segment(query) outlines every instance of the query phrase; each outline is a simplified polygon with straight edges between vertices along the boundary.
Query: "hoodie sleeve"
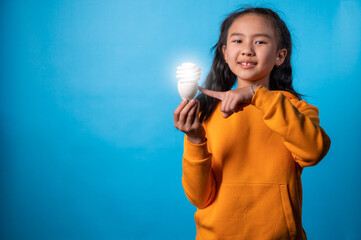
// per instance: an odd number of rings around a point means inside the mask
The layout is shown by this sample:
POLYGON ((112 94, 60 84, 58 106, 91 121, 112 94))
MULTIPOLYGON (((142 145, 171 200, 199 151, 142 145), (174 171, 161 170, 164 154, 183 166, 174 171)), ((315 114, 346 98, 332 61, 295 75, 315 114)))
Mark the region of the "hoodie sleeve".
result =
POLYGON ((314 166, 326 155, 330 147, 330 139, 325 132, 319 125, 318 108, 309 104, 304 101, 300 101, 292 95, 290 99, 286 97, 283 93, 279 92, 270 91, 260 85, 255 93, 251 101, 253 105, 262 111, 264 120, 267 126, 274 131, 278 133, 283 137, 285 146, 287 147, 292 154, 295 160, 301 167, 314 166))
POLYGON ((187 137, 185 135, 184 144, 183 167, 183 171, 182 182, 185 193, 187 197, 192 204, 198 208, 205 208, 213 201, 215 193, 216 186, 214 175, 212 168, 212 155, 208 151, 207 146, 207 142, 200 144, 194 144, 188 141, 187 137))

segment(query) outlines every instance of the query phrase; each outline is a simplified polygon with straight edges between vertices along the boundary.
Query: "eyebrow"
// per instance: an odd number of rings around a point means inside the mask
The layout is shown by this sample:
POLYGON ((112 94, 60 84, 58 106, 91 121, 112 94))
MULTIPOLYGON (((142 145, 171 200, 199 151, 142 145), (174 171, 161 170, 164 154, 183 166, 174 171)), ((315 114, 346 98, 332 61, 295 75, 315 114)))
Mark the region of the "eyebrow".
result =
MULTIPOLYGON (((259 33, 257 34, 251 35, 254 37, 265 37, 271 39, 271 36, 267 34, 259 33)), ((230 37, 235 36, 244 36, 244 35, 243 33, 239 33, 235 32, 236 33, 232 33, 230 36, 230 37)))

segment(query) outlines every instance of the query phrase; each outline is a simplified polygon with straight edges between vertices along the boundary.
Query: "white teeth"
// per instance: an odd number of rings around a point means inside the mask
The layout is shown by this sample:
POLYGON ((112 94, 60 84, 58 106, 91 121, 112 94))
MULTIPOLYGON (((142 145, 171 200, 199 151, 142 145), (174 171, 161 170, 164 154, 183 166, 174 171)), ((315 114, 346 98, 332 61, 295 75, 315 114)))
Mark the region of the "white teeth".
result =
POLYGON ((241 65, 248 66, 255 65, 252 63, 241 63, 241 65))

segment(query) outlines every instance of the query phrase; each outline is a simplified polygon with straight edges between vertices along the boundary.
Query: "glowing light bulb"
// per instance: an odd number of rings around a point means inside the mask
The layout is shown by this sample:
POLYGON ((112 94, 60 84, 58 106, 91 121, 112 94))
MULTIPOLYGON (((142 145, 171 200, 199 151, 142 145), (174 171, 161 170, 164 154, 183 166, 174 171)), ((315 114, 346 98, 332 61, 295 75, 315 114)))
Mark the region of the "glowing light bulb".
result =
POLYGON ((187 62, 188 63, 182 63, 182 65, 177 67, 176 76, 178 80, 178 92, 182 99, 190 100, 194 98, 196 96, 198 89, 198 81, 200 80, 201 72, 201 68, 199 68, 196 64, 187 62))

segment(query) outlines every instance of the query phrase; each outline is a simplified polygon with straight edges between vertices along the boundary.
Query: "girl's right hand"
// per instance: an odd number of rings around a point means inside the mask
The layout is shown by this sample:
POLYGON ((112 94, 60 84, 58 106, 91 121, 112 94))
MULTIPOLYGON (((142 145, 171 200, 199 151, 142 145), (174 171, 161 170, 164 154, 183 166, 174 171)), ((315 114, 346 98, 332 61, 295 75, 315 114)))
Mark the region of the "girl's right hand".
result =
POLYGON ((189 141, 195 144, 199 144, 205 142, 205 131, 199 120, 199 114, 200 104, 198 100, 193 99, 189 101, 187 100, 183 100, 178 107, 174 110, 174 126, 178 129, 183 132, 187 135, 189 141))
POLYGON ((255 90, 252 88, 255 86, 260 86, 258 85, 250 85, 252 86, 239 88, 223 92, 210 90, 199 87, 199 90, 206 95, 217 99, 222 101, 220 109, 221 112, 223 112, 222 117, 226 118, 230 117, 232 114, 242 110, 244 109, 242 108, 250 104, 251 100, 254 95, 255 90))

